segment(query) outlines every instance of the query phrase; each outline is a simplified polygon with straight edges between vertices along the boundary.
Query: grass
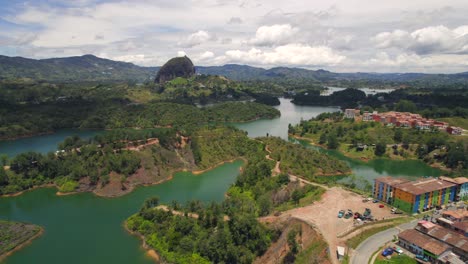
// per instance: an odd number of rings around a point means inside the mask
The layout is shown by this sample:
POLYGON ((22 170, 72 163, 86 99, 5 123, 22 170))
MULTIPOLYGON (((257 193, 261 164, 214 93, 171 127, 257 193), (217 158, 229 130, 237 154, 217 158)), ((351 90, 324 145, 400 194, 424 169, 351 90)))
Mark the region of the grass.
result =
POLYGON ((439 118, 438 120, 444 121, 449 123, 450 125, 455 126, 461 127, 464 129, 468 129, 468 119, 460 117, 451 117, 447 118, 439 118))
POLYGON ((390 259, 385 259, 377 260, 373 263, 376 264, 390 264, 388 263, 397 264, 414 264, 418 263, 416 260, 406 255, 398 255, 394 256, 390 259))
POLYGON ((314 263, 318 263, 325 260, 322 258, 326 258, 329 256, 328 255, 324 253, 328 245, 322 240, 320 240, 313 243, 307 248, 303 250, 297 255, 294 263, 299 264, 314 263), (318 262, 313 262, 316 261, 318 262))
MULTIPOLYGON (((407 222, 407 221, 412 218, 402 218, 404 217, 396 219, 391 219, 395 221, 389 221, 388 225, 376 227, 365 230, 359 234, 347 240, 346 245, 347 243, 347 246, 354 249, 358 247, 360 243, 361 243, 368 238, 378 233, 399 225, 400 224, 407 222)), ((352 229, 349 233, 353 231, 352 229)), ((382 223, 383 221, 379 222, 382 223)), ((376 224, 379 223, 378 221, 376 224)))
POLYGON ((321 197, 326 190, 323 188, 314 186, 314 188, 310 191, 306 193, 305 197, 304 197, 300 199, 298 204, 297 204, 293 201, 289 201, 281 204, 275 207, 274 210, 282 212, 285 211, 292 209, 306 206, 312 204, 312 203, 321 199, 321 197))
POLYGON ((339 237, 343 237, 365 227, 367 227, 379 224, 385 223, 389 223, 389 225, 398 225, 408 222, 413 219, 408 217, 403 216, 405 217, 400 217, 396 218, 383 220, 359 226, 350 230, 347 232, 339 236, 339 237))

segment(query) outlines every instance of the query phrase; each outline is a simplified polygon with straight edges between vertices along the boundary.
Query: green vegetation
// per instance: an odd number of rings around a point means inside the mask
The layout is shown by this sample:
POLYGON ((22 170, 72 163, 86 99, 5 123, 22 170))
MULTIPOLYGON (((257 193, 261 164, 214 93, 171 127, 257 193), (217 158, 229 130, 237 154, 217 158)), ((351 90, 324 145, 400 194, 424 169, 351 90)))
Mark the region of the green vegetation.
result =
POLYGON ((3 255, 14 249, 38 235, 41 230, 42 229, 38 226, 30 224, 0 220, 0 260, 3 255))
POLYGON ((406 255, 394 255, 396 256, 392 256, 391 259, 378 259, 373 263, 376 264, 414 264, 418 263, 416 260, 406 255))
POLYGON ((55 183, 61 192, 77 191, 79 180, 86 179, 87 190, 104 187, 108 183, 111 173, 115 173, 121 177, 122 189, 127 187, 126 181, 140 168, 149 179, 146 181, 154 182, 168 178, 173 171, 181 169, 205 169, 223 161, 239 157, 245 155, 249 148, 262 148, 242 132, 234 128, 220 127, 207 127, 198 129, 193 135, 189 134, 184 136, 173 129, 167 128, 136 130, 127 129, 110 131, 87 141, 82 140, 77 137, 70 137, 59 145, 61 151, 56 153, 42 154, 33 152, 23 153, 9 161, 10 168, 7 172, 0 166, 0 193, 5 194, 13 193, 48 183, 55 183), (131 149, 138 146, 143 146, 148 143, 152 143, 139 151, 132 151, 131 149))
POLYGON ((436 130, 428 131, 422 131, 417 129, 389 127, 377 122, 356 122, 353 120, 343 118, 343 113, 324 113, 308 121, 302 121, 298 126, 288 128, 290 134, 308 138, 320 144, 334 145, 335 134, 339 145, 339 150, 349 156, 355 158, 373 159, 379 157, 384 157, 394 159, 418 158, 430 164, 438 163, 443 164, 457 174, 467 175, 468 161, 468 139, 464 136, 458 136, 450 135, 443 131, 436 130))
MULTIPOLYGON (((351 248, 357 248, 358 245, 368 238, 378 233, 393 227, 397 226, 410 220, 410 218, 404 217, 401 218, 391 219, 385 222, 381 221, 378 223, 390 223, 387 225, 369 228, 363 231, 357 235, 351 238, 346 241, 347 246, 351 248)), ((367 227, 370 225, 365 225, 367 226, 363 226, 363 227, 367 227)), ((354 229, 357 230, 359 229, 354 229)))
POLYGON ((318 241, 314 242, 308 247, 299 252, 300 253, 296 256, 294 264, 295 263, 299 264, 318 263, 322 263, 324 259, 328 257, 327 255, 323 256, 322 257, 323 253, 327 250, 328 244, 323 241, 318 241))
POLYGON ((275 137, 265 137, 259 139, 267 145, 269 150, 273 153, 269 154, 273 159, 281 162, 281 168, 283 172, 304 177, 310 180, 314 180, 317 176, 330 175, 338 175, 350 173, 350 168, 342 161, 323 154, 311 149, 309 149, 299 144, 292 144, 275 137))
POLYGON ((236 122, 249 121, 261 118, 272 118, 280 115, 279 111, 266 105, 255 103, 230 102, 218 104, 211 107, 201 108, 190 105, 162 102, 154 102, 142 105, 127 102, 90 100, 78 98, 62 101, 34 104, 0 104, 0 139, 12 138, 52 131, 63 128, 86 128, 107 129, 126 128, 130 127, 149 128, 170 126, 181 129, 188 129, 211 122, 236 122))
POLYGON ((127 219, 126 224, 129 229, 143 235, 147 244, 156 250, 165 261, 172 263, 252 263, 255 257, 264 253, 272 240, 276 240, 277 234, 257 222, 255 215, 242 207, 238 208, 233 207, 243 201, 230 197, 231 202, 225 202, 221 204, 212 203, 206 206, 196 201, 190 202, 182 208, 184 215, 174 214, 170 211, 166 211, 145 205, 139 212, 127 219), (198 217, 188 216, 188 212, 195 213, 198 217))

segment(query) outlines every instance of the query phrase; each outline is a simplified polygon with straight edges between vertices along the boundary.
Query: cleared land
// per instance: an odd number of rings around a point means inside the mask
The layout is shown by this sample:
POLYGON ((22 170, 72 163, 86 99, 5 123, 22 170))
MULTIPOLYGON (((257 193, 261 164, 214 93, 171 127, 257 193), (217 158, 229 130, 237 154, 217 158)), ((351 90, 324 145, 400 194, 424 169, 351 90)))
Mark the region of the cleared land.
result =
MULTIPOLYGON (((336 247, 337 245, 345 246, 346 240, 357 234, 353 232, 347 235, 347 233, 353 230, 356 226, 353 218, 346 219, 337 217, 339 210, 345 210, 350 209, 354 212, 363 213, 366 207, 370 209, 375 219, 379 220, 392 218, 397 216, 392 214, 387 206, 383 208, 379 208, 379 203, 365 202, 364 204, 362 196, 338 187, 334 187, 328 189, 323 195, 321 200, 307 206, 286 211, 279 216, 269 216, 261 218, 260 221, 269 223, 277 221, 280 218, 286 218, 290 217, 298 219, 310 224, 318 229, 324 237, 330 248, 332 263, 339 263, 335 257, 336 247)), ((367 229, 367 227, 362 227, 357 232, 361 232, 367 229)))

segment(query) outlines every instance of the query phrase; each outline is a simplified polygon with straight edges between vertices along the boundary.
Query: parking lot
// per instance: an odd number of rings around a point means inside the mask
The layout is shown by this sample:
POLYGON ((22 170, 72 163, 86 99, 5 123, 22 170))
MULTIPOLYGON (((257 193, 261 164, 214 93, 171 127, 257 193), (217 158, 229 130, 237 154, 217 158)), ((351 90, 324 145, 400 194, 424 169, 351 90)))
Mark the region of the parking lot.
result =
MULTIPOLYGON (((318 228, 328 243, 331 250, 336 250, 336 246, 345 244, 346 237, 338 238, 339 234, 344 234, 355 227, 353 216, 348 219, 342 218, 338 218, 338 211, 351 209, 354 212, 363 213, 367 207, 370 209, 374 219, 379 220, 396 217, 401 215, 391 214, 391 208, 384 206, 384 208, 379 208, 380 203, 364 202, 362 196, 339 187, 333 187, 325 192, 321 200, 308 206, 294 209, 284 212, 280 217, 292 216, 312 224, 318 228)), ((273 219, 264 220, 268 221, 272 221, 273 219)))

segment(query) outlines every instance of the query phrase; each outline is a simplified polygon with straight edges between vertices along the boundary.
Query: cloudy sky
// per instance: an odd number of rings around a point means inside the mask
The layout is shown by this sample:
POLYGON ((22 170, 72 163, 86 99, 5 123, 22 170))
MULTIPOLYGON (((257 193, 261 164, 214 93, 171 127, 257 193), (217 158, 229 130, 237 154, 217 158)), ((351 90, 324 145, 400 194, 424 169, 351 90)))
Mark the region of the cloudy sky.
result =
POLYGON ((260 0, 136 0, 132 1, 96 0, 34 0, 28 1, 0 0, 0 55, 35 58, 62 57, 89 54, 111 59, 126 61, 145 66, 157 66, 174 56, 186 54, 198 65, 222 65, 228 63, 245 64, 267 68, 278 66, 300 67, 312 69, 324 69, 341 72, 433 72, 448 73, 468 71, 468 0, 330 0, 260 0))

